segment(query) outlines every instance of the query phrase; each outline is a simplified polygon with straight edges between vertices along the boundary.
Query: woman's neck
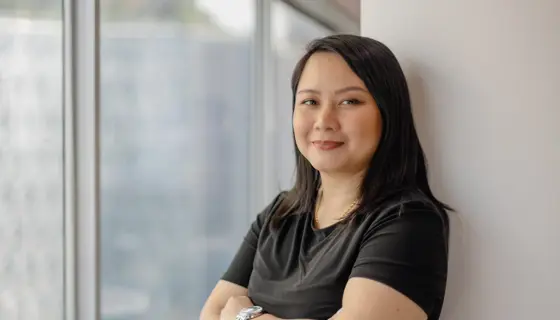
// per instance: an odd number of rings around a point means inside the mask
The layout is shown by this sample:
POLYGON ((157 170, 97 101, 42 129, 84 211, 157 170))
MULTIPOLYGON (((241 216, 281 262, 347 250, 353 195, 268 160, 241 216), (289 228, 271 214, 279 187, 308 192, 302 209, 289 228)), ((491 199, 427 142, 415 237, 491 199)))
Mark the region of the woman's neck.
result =
POLYGON ((350 197, 355 199, 359 193, 359 189, 363 179, 363 171, 355 174, 349 175, 338 175, 334 176, 329 174, 321 173, 321 187, 324 197, 329 198, 343 198, 350 197))
POLYGON ((335 176, 327 174, 321 173, 321 192, 322 192, 319 210, 324 212, 324 214, 333 218, 338 218, 337 215, 343 215, 346 208, 357 201, 360 193, 360 186, 362 182, 364 173, 360 172, 353 175, 349 175, 343 176, 339 175, 335 176))

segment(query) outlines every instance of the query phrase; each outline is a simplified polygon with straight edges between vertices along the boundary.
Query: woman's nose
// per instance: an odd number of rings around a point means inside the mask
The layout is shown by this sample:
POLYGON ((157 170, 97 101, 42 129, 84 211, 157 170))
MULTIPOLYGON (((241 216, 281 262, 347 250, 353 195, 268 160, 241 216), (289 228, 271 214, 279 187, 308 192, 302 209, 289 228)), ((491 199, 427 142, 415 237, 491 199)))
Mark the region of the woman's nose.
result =
POLYGON ((333 107, 329 106, 323 106, 319 111, 315 123, 315 129, 318 130, 325 131, 330 130, 337 131, 339 126, 336 111, 333 107))

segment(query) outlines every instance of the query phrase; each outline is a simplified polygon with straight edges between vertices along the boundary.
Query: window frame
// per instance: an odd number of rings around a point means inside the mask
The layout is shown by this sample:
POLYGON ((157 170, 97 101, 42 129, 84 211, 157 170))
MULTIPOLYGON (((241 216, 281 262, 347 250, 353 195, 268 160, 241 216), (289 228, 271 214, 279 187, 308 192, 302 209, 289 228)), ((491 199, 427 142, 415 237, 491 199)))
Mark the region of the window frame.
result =
POLYGON ((64 169, 64 283, 64 319, 95 320, 100 319, 99 265, 99 120, 99 0, 63 0, 63 34, 64 114, 63 118, 64 128, 64 169))
POLYGON ((282 0, 297 11, 301 12, 307 16, 312 20, 335 32, 339 32, 355 34, 359 34, 360 30, 360 21, 356 21, 335 1, 331 1, 327 0, 321 1, 291 0, 282 0))

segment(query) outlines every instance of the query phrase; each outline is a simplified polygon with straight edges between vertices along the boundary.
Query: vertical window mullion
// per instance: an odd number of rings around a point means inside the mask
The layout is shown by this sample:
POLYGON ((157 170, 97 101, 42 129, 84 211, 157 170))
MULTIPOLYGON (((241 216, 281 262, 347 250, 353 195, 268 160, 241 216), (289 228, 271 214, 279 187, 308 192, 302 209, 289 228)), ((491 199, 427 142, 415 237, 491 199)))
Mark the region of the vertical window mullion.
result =
POLYGON ((251 131, 250 135, 252 152, 250 157, 253 162, 250 180, 251 181, 250 192, 251 213, 249 219, 252 221, 256 212, 261 211, 274 194, 275 178, 273 174, 274 162, 274 154, 269 151, 274 144, 269 138, 274 129, 274 97, 273 93, 274 79, 274 62, 271 43, 272 32, 271 23, 271 14, 272 0, 256 0, 255 4, 256 8, 256 21, 255 32, 253 73, 254 81, 252 86, 254 94, 254 101, 251 112, 251 131))
POLYGON ((97 0, 64 0, 64 28, 65 32, 64 43, 65 93, 64 138, 65 206, 65 315, 67 320, 95 320, 99 319, 99 197, 99 4, 97 0))

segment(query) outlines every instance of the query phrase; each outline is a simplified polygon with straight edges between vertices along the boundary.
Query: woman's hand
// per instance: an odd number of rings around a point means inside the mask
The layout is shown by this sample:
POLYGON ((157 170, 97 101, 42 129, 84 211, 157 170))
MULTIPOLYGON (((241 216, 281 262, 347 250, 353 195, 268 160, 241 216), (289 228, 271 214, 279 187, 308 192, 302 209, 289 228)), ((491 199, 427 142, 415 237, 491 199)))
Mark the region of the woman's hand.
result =
POLYGON ((249 298, 245 296, 234 296, 229 298, 226 304, 222 310, 220 316, 220 320, 234 320, 239 313, 242 309, 247 308, 253 306, 253 302, 249 298))
MULTIPOLYGON (((241 310, 245 308, 251 307, 255 304, 246 296, 234 296, 229 298, 226 304, 222 310, 220 316, 220 320, 234 320, 241 310)), ((262 320, 285 320, 274 316, 270 314, 266 314, 262 315, 262 320)), ((311 319, 292 319, 295 320, 313 320, 311 319)))

